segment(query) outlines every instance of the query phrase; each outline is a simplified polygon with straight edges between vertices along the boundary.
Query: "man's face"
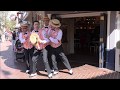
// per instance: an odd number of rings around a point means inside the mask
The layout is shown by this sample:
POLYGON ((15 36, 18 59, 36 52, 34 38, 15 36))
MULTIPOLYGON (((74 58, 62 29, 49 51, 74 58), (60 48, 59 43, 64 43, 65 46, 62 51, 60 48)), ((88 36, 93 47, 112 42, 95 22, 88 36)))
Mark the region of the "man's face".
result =
POLYGON ((39 27, 39 23, 38 22, 34 22, 34 29, 38 29, 39 27))
POLYGON ((45 20, 44 22, 45 26, 48 26, 49 24, 49 20, 45 20))
POLYGON ((51 25, 50 24, 50 28, 53 30, 55 30, 55 27, 51 25))
POLYGON ((26 26, 22 27, 21 28, 22 32, 26 32, 28 29, 28 27, 26 26))

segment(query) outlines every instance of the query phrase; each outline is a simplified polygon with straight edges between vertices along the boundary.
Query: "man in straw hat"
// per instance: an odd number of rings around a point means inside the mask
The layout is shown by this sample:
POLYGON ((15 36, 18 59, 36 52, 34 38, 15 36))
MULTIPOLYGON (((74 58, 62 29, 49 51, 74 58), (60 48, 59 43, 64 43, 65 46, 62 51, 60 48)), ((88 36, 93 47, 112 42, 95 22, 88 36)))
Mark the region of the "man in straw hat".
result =
POLYGON ((61 40, 62 38, 62 30, 60 28, 61 24, 59 20, 57 19, 52 19, 49 24, 50 24, 51 29, 50 34, 49 41, 50 39, 50 51, 53 64, 54 70, 55 70, 53 74, 55 75, 58 74, 58 69, 56 59, 56 57, 59 57, 62 61, 69 71, 69 74, 72 75, 73 73, 73 72, 70 65, 68 60, 63 51, 61 40))
POLYGON ((34 33, 35 36, 37 34, 38 35, 37 38, 38 42, 37 40, 37 46, 34 46, 34 50, 32 60, 32 66, 31 64, 32 67, 30 69, 31 73, 30 76, 35 76, 37 73, 36 74, 37 70, 37 63, 39 59, 42 59, 46 69, 47 69, 48 77, 48 78, 52 78, 52 75, 51 70, 49 66, 47 55, 46 53, 48 52, 45 50, 46 43, 48 42, 44 36, 43 30, 41 29, 39 29, 39 21, 35 21, 33 22, 34 28, 35 29, 31 32, 34 33), (43 54, 43 58, 42 56, 43 54))
POLYGON ((23 45, 25 51, 25 55, 26 67, 27 67, 26 72, 27 74, 30 70, 30 63, 32 58, 33 46, 29 41, 29 39, 31 32, 29 29, 27 21, 23 21, 21 24, 21 31, 19 35, 19 39, 20 41, 23 45))

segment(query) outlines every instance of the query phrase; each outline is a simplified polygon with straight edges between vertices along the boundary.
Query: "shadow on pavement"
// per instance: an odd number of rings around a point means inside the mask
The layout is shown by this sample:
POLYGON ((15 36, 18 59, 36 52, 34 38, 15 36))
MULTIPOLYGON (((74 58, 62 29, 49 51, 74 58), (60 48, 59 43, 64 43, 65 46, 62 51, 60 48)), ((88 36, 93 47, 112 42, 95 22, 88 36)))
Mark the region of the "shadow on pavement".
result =
MULTIPOLYGON (((8 67, 15 69, 18 69, 22 71, 20 72, 25 72, 26 69, 25 64, 26 63, 23 63, 15 62, 15 57, 14 53, 12 49, 12 45, 10 43, 11 42, 7 43, 9 44, 5 43, 8 44, 3 47, 8 48, 0 52, 2 53, 0 55, 4 61, 4 64, 8 67)), ((72 68, 74 68, 79 67, 87 63, 90 64, 91 59, 89 59, 89 57, 84 56, 82 57, 78 55, 69 55, 67 56, 70 64, 72 68)), ((38 71, 44 71, 45 68, 42 60, 39 60, 38 63, 38 71)), ((61 70, 66 69, 66 68, 59 58, 57 59, 58 63, 58 69, 61 70)), ((93 64, 95 67, 96 64, 97 63, 93 64)))
MULTIPOLYGON (((5 65, 2 65, 2 68, 6 68, 9 67, 15 69, 17 69, 24 73, 25 73, 26 69, 25 63, 23 62, 17 62, 15 59, 15 53, 13 51, 12 47, 11 42, 5 42, 1 44, 1 48, 2 48, 0 52, 0 56, 2 61, 5 65)), ((38 61, 37 65, 38 69, 38 71, 44 71, 44 65, 42 60, 38 61)), ((44 75, 42 74, 40 73, 40 75, 44 75)), ((4 71, 3 73, 5 73, 4 71)))
POLYGON ((2 70, 2 73, 5 75, 10 75, 12 73, 8 72, 10 71, 2 70))
MULTIPOLYGON (((99 64, 96 58, 97 57, 90 56, 92 55, 86 55, 88 56, 84 55, 77 54, 73 54, 71 55, 67 55, 67 57, 72 68, 80 67, 81 66, 87 64, 97 67, 99 66, 99 64)), ((57 57, 57 62, 59 70, 66 69, 67 69, 60 59, 58 58, 57 57)))
POLYGON ((2 62, 4 62, 4 64, 6 64, 2 66, 2 68, 6 68, 6 66, 11 68, 14 68, 14 69, 19 69, 19 70, 22 70, 25 69, 25 66, 24 63, 15 62, 15 55, 12 48, 11 42, 5 42, 1 44, 1 53, 0 52, 1 60, 2 60, 2 62), (7 65, 5 66, 5 65, 7 65), (4 48, 4 49, 3 49, 4 48))

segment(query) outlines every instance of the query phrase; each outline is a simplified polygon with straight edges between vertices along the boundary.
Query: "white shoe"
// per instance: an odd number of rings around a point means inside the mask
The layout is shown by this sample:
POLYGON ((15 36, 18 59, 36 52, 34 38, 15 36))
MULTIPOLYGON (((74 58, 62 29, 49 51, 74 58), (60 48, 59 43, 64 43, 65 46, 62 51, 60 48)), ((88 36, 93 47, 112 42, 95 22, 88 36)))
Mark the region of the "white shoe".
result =
MULTIPOLYGON (((55 70, 51 70, 51 73, 55 72, 53 71, 55 70)), ((47 72, 47 69, 43 70, 46 72, 47 72)))
POLYGON ((30 77, 36 76, 38 74, 36 73, 32 74, 30 74, 30 77))
POLYGON ((58 71, 54 71, 53 73, 54 75, 58 74, 58 71))
POLYGON ((51 70, 51 73, 55 72, 53 71, 55 70, 51 70))
POLYGON ((29 73, 30 70, 26 70, 26 73, 29 73))
POLYGON ((70 71, 69 69, 69 74, 72 75, 73 73, 72 68, 70 71))
POLYGON ((48 76, 48 78, 53 78, 51 77, 53 76, 51 72, 48 76))
POLYGON ((43 70, 46 72, 47 72, 47 69, 43 70))

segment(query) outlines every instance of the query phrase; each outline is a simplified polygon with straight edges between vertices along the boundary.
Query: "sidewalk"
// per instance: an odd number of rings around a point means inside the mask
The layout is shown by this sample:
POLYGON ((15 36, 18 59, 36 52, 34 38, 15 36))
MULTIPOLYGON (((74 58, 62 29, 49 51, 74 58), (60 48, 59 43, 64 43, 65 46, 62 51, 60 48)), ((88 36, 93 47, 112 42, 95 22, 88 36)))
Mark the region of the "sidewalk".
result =
MULTIPOLYGON (((38 75, 32 78, 29 78, 29 75, 25 73, 25 67, 24 63, 22 63, 14 62, 14 54, 12 50, 12 46, 11 42, 7 41, 3 43, 1 43, 0 52, 0 79, 48 79, 47 74, 48 73, 44 72, 44 67, 41 61, 40 66, 40 75, 38 75)), ((70 62, 71 65, 73 69, 74 74, 73 75, 69 75, 67 70, 63 64, 61 63, 59 63, 58 67, 63 67, 59 70, 61 71, 55 76, 54 75, 52 79, 120 79, 120 73, 112 71, 112 70, 105 69, 103 68, 98 68, 90 65, 84 64, 86 65, 82 65, 82 66, 75 62, 70 62)))

